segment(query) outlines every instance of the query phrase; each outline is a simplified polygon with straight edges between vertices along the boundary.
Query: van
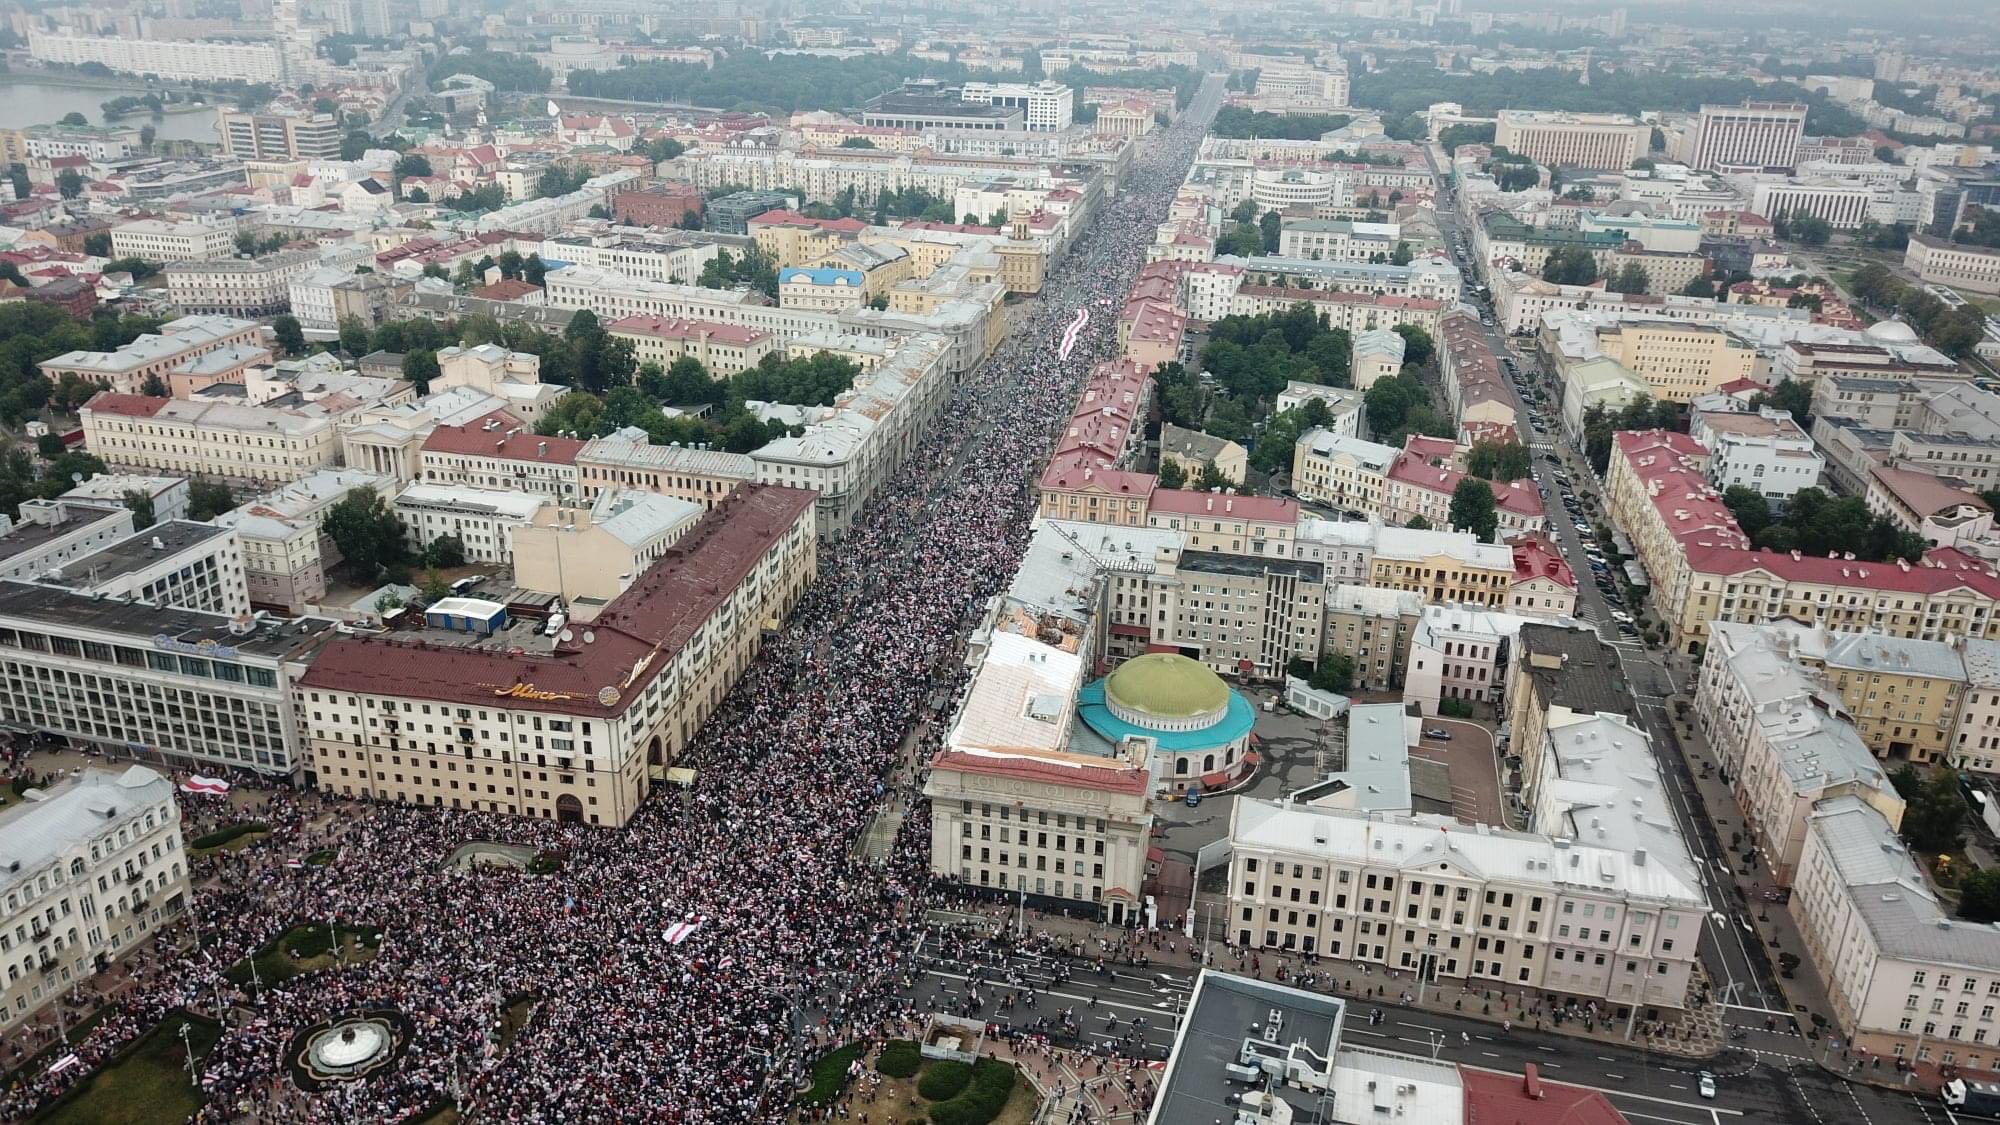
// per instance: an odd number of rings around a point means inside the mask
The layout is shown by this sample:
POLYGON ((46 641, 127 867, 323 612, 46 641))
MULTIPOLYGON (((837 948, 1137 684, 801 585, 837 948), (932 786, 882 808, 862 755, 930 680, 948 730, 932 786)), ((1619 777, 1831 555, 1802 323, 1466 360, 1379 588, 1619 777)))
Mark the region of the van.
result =
POLYGON ((1189 786, 1185 793, 1184 801, 1187 807, 1191 808, 1198 807, 1202 800, 1203 795, 1200 785, 1196 783, 1189 786))

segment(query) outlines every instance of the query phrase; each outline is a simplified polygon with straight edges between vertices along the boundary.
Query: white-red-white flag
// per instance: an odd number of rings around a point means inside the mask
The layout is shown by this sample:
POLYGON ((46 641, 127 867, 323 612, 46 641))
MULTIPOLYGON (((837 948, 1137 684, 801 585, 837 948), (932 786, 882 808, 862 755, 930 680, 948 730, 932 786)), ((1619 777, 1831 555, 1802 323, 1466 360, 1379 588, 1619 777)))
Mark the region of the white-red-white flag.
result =
POLYGON ((681 944, 697 930, 703 924, 703 920, 699 918, 689 920, 674 924, 665 931, 664 936, 669 944, 676 945, 681 944))
POLYGON ((226 795, 230 789, 230 785, 226 780, 194 775, 180 785, 181 792, 213 795, 226 795))

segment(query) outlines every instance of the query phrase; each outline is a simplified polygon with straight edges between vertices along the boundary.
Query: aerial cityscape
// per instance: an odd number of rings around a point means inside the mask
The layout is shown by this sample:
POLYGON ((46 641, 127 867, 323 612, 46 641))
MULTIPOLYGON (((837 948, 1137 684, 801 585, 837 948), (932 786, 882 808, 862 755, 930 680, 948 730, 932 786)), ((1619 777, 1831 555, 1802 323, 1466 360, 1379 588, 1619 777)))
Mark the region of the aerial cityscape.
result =
POLYGON ((1940 1125, 2000 1119, 2000 15, 1990 4, 1586 4, 1449 0, 947 6, 591 0, 0 0, 0 1120, 44 1123, 825 1123, 872 1125, 1940 1125))

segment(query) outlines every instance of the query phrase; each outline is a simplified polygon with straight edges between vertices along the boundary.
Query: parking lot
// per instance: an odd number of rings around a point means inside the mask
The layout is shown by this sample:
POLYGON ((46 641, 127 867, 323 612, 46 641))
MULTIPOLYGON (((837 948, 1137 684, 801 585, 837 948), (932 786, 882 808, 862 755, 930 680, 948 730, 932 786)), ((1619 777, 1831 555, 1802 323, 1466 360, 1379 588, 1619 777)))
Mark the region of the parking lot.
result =
POLYGON ((1411 757, 1446 764, 1450 776, 1454 816, 1461 821, 1505 827, 1504 804, 1494 751, 1493 733, 1486 727, 1467 721, 1431 717, 1423 722, 1423 731, 1441 730, 1449 734, 1449 739, 1434 738, 1427 733, 1411 751, 1411 757))

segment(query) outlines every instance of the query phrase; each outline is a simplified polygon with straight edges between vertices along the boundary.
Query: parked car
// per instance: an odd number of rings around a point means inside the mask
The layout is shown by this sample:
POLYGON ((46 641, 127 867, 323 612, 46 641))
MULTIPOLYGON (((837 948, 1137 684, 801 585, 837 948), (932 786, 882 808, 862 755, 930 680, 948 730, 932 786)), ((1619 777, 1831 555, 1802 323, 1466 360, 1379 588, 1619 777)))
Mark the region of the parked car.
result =
POLYGON ((1445 741, 1450 741, 1452 737, 1451 733, 1447 730, 1443 728, 1429 728, 1424 731, 1425 736, 1436 740, 1445 741))

